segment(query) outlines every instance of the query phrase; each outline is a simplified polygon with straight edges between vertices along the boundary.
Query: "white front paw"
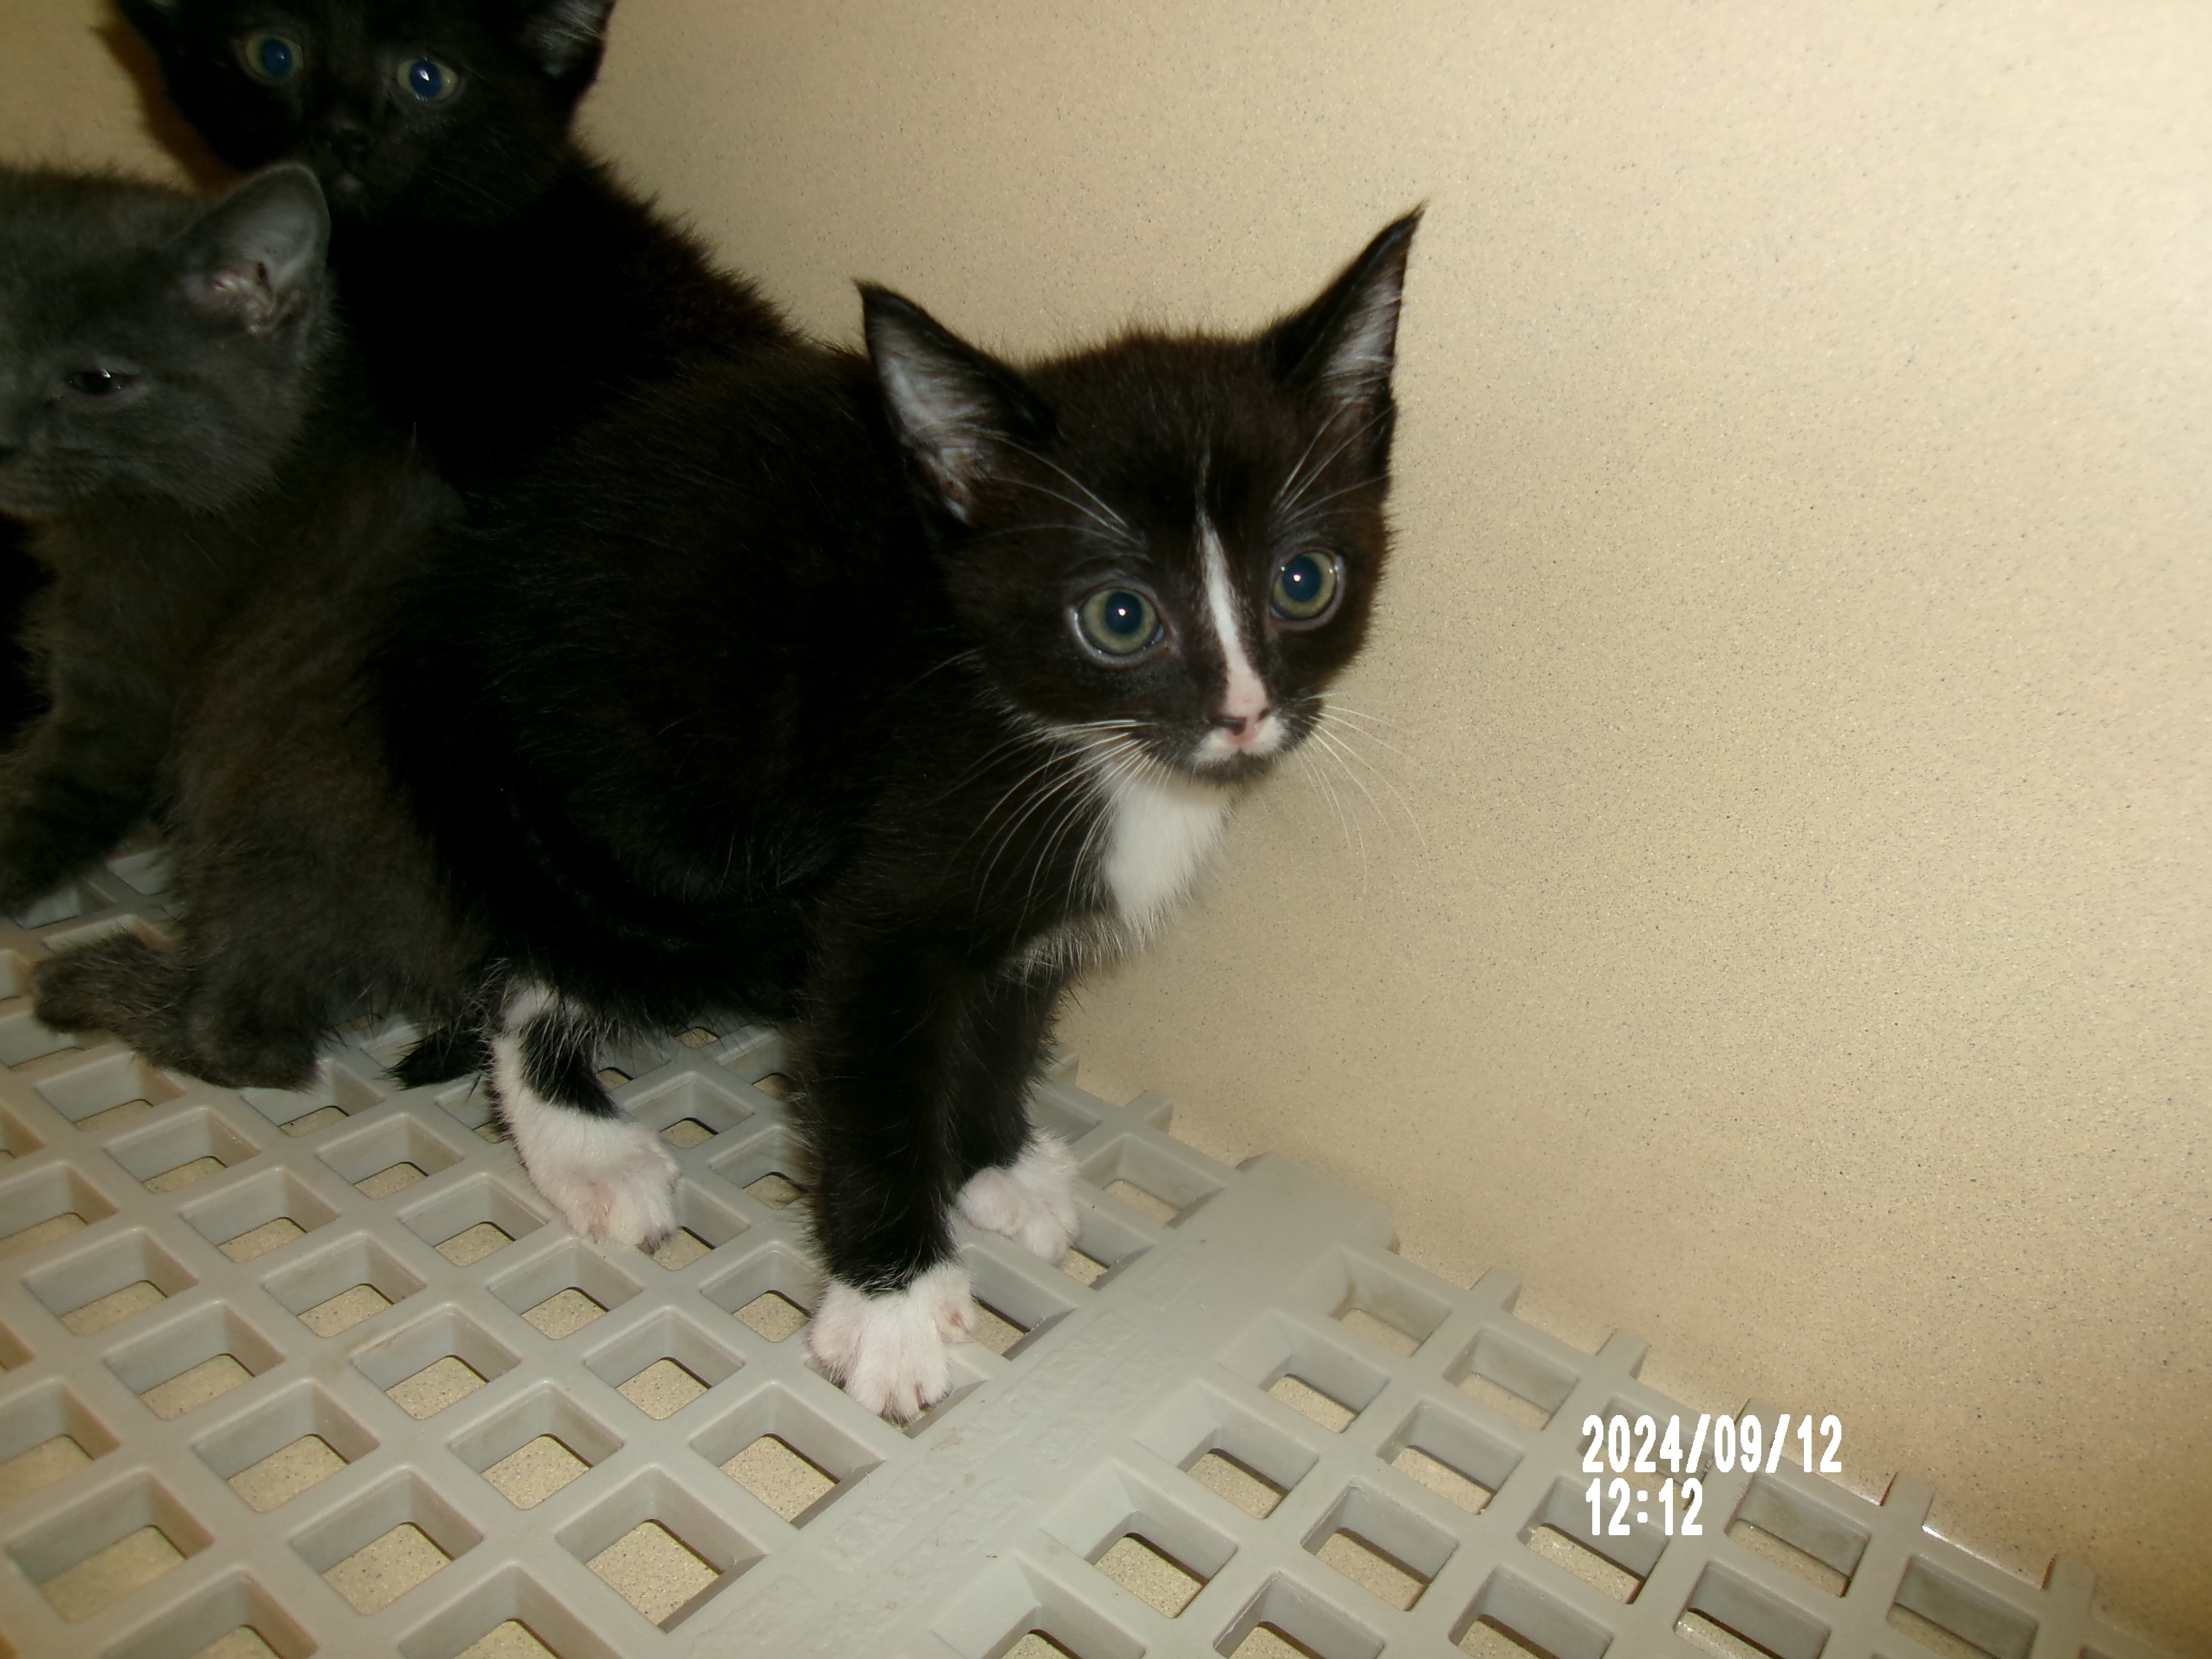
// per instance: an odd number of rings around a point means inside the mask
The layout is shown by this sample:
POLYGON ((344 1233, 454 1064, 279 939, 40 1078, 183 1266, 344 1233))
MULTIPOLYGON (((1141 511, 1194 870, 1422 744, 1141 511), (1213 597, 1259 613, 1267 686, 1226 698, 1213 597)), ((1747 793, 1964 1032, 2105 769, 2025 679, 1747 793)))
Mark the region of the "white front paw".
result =
POLYGON ((897 1420, 908 1419, 950 1392, 951 1382, 946 1343, 974 1340, 976 1317, 968 1272, 956 1261, 927 1269, 902 1291, 871 1293, 832 1279, 807 1328, 808 1347, 824 1370, 868 1410, 897 1420))
POLYGON ((575 1232, 590 1240, 650 1248, 672 1233, 677 1225, 672 1196, 678 1166, 659 1137, 644 1126, 625 1117, 608 1118, 532 1100, 520 1104, 511 1098, 503 1103, 511 1134, 532 1181, 575 1232))
POLYGON ((1073 1152, 1059 1137, 1040 1132, 1034 1133, 1018 1158, 1012 1166, 983 1168, 968 1181, 958 1198, 959 1212, 975 1227, 1006 1237, 1054 1266, 1065 1258, 1079 1231, 1079 1214, 1073 1192, 1078 1170, 1073 1152))

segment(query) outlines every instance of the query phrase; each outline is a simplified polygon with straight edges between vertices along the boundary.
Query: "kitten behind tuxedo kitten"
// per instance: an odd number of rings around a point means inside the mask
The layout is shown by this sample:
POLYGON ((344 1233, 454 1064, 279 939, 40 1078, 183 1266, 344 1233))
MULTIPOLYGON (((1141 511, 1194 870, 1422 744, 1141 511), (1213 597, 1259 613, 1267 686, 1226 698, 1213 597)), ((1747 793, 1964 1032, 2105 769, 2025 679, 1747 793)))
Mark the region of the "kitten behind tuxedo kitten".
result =
POLYGON ((321 264, 327 222, 313 177, 293 167, 264 174, 215 205, 156 186, 53 173, 0 171, 0 509, 33 526, 28 550, 52 571, 52 583, 32 605, 31 641, 48 708, 8 756, 0 800, 0 908, 19 908, 106 852, 156 804, 157 775, 197 653, 269 556, 290 515, 270 498, 313 473, 314 459, 295 449, 320 389, 333 339, 321 264))
POLYGON ((593 1044, 627 1028, 675 1029, 717 1006, 782 1020, 816 1171, 812 1219, 830 1282, 808 1330, 812 1352, 871 1408, 908 1417, 949 1389, 945 1342, 972 1332, 975 1310, 950 1230, 955 1212, 1057 1261, 1076 1231, 1072 1158, 1026 1122, 1025 1105, 1063 989, 1082 966, 1143 940, 1176 906, 1218 845, 1234 804, 1318 726, 1327 685, 1359 649, 1384 567, 1393 354, 1412 216, 1389 228, 1311 306, 1247 339, 1138 334, 1022 368, 969 346, 894 294, 865 291, 868 361, 799 343, 694 375, 636 402, 501 520, 445 551, 392 658, 388 749, 495 963, 483 1036, 504 1119, 536 1183, 580 1231, 641 1243, 671 1228, 672 1166, 659 1140, 615 1108, 593 1077, 593 1044))
POLYGON ((598 73, 611 0, 120 0, 124 14, 152 49, 174 104, 222 161, 242 169, 292 159, 313 167, 328 193, 336 222, 331 252, 349 329, 361 347, 380 408, 414 434, 451 482, 498 492, 597 417, 621 393, 705 357, 744 351, 779 337, 775 313, 743 282, 715 269, 702 247, 581 153, 568 133, 577 103, 598 73))
POLYGON ((31 635, 49 705, 0 763, 0 908, 18 909, 106 854, 147 815, 171 825, 184 917, 174 948, 154 952, 135 936, 44 965, 37 980, 41 1013, 62 1030, 106 1026, 160 1064, 223 1082, 306 1081, 321 1030, 368 994, 433 1011, 468 980, 478 948, 448 933, 441 908, 405 896, 434 890, 426 849, 385 781, 357 690, 380 604, 452 499, 395 434, 364 414, 331 312, 321 258, 328 219, 313 174, 283 166, 212 202, 116 179, 0 170, 0 507, 30 522, 30 550, 52 574, 34 605, 31 635), (126 959, 133 994, 88 1005, 79 991, 100 959, 126 959), (374 896, 356 891, 350 874, 374 863, 406 868, 416 876, 374 896), (303 881, 327 898, 303 911, 277 896, 303 881), (412 975, 396 983, 366 969, 397 960, 412 975))

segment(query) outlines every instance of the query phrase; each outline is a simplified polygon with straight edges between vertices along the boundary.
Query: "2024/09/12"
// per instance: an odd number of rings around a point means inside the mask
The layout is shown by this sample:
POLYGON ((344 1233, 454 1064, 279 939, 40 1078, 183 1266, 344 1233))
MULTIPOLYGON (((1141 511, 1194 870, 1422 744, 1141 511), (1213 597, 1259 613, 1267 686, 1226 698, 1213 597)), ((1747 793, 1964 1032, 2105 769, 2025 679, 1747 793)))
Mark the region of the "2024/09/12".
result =
MULTIPOLYGON (((1662 1439, 1653 1416, 1587 1415, 1581 1428, 1590 1437, 1581 1468, 1595 1476, 1584 1495, 1591 1508, 1591 1537, 1630 1535, 1629 1504, 1652 1503, 1649 1491, 1632 1489, 1624 1474, 1660 1474, 1659 1459, 1667 1462, 1669 1477, 1658 1490, 1665 1534, 1677 1536, 1675 1477, 1681 1476, 1680 1536, 1700 1536, 1704 1531, 1697 1518, 1704 1499, 1703 1482, 1695 1476, 1711 1431, 1711 1468, 1718 1472, 1759 1472, 1763 1449, 1766 1474, 1777 1469, 1790 1437, 1790 1415, 1778 1413, 1770 1441, 1758 1417, 1698 1416, 1686 1460, 1683 1455, 1680 1417, 1670 1416, 1662 1439), (1609 1523, 1602 1514, 1603 1501, 1609 1497, 1614 1504, 1609 1523), (1608 1466, 1616 1476, 1607 1486, 1605 1478, 1608 1466)), ((1814 1418, 1808 1414, 1796 1420, 1804 1472, 1840 1475, 1841 1419, 1832 1413, 1820 1418, 1818 1433, 1826 1442, 1815 1463, 1814 1418)), ((1649 1510, 1638 1509, 1634 1522, 1647 1524, 1649 1510)))

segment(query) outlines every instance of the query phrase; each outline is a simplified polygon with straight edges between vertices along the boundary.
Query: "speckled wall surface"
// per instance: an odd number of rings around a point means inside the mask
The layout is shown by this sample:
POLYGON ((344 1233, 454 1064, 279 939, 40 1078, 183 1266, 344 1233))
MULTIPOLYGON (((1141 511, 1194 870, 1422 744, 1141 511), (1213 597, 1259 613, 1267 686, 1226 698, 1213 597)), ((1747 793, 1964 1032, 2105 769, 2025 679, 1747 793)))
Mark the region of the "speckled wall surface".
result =
MULTIPOLYGON (((2212 15, 2184 4, 903 5, 624 0, 591 125, 602 144, 818 329, 850 336, 856 274, 900 285, 956 325, 1015 351, 1073 339, 1127 316, 1241 325, 1302 299, 1389 216, 1426 199, 1402 343, 1400 563, 1372 652, 1343 690, 1371 738, 1255 802, 1201 904, 1152 954, 1093 985, 1066 1028, 1094 1086, 1153 1085, 1183 1102, 1180 1132, 1218 1155, 1286 1151, 1387 1200, 1413 1256, 1462 1281, 1495 1261, 1529 1278, 1531 1309, 1571 1334, 1626 1325, 1654 1341, 1666 1385, 1720 1410, 1748 1392, 1843 1418, 1854 1485, 1905 1468, 1938 1485, 1945 1529, 2032 1575, 2060 1548, 2096 1565, 2115 1614, 2191 1654, 2212 1654, 2212 1139, 2205 1127, 2207 675, 2212 528, 2212 15)), ((0 151, 157 161, 90 0, 11 0, 0 18, 0 151)))

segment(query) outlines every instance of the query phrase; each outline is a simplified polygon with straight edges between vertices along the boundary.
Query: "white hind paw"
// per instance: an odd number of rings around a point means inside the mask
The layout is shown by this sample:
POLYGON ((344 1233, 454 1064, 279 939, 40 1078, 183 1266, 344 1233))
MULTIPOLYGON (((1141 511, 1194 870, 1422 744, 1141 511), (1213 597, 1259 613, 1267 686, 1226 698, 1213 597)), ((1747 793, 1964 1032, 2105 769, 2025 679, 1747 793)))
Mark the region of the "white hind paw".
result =
POLYGON ((676 1224, 673 1200, 677 1163, 658 1137, 644 1126, 625 1117, 610 1118, 552 1105, 526 1096, 503 1101, 505 1118, 526 1169, 537 1188, 574 1231, 590 1240, 650 1248, 672 1233, 676 1224))
POLYGON ((957 1262, 946 1262, 919 1274, 904 1290, 872 1294, 833 1279, 806 1329, 809 1350, 828 1374, 842 1382, 847 1392, 870 1411, 898 1420, 909 1419, 950 1392, 951 1382, 946 1344, 974 1340, 976 1316, 967 1271, 957 1262))
POLYGON ((1040 1132, 1034 1134, 1013 1165, 980 1170, 964 1186, 958 1198, 959 1212, 974 1226, 1008 1237, 1055 1266, 1064 1259, 1079 1231, 1079 1214, 1073 1191, 1078 1169, 1072 1152, 1059 1137, 1040 1132))

